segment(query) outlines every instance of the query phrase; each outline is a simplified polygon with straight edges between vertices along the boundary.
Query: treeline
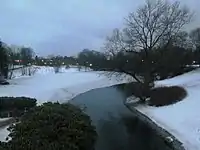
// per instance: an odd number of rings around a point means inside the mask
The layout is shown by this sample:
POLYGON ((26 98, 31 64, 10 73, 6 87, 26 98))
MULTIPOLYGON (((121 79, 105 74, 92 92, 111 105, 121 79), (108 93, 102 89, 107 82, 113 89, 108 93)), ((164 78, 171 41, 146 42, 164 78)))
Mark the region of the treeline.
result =
POLYGON ((103 49, 103 53, 85 50, 80 53, 78 58, 80 64, 81 64, 96 70, 107 70, 112 72, 105 72, 110 75, 117 75, 119 76, 125 73, 133 77, 140 85, 143 94, 140 98, 140 100, 145 101, 148 97, 148 92, 154 85, 154 81, 157 79, 163 79, 175 76, 191 70, 200 64, 200 27, 189 32, 184 31, 185 24, 186 26, 191 22, 193 15, 187 7, 183 7, 178 1, 172 2, 161 0, 154 1, 147 0, 144 5, 139 7, 135 12, 130 12, 125 19, 125 25, 123 29, 114 29, 112 35, 108 36, 103 49))
MULTIPOLYGON (((174 76, 179 75, 185 72, 190 71, 195 68, 199 67, 200 63, 200 50, 188 49, 182 47, 176 46, 172 46, 167 50, 160 48, 155 49, 150 53, 149 54, 149 66, 148 66, 151 70, 151 72, 155 79, 163 79, 174 76)), ((127 73, 132 71, 132 70, 136 71, 138 75, 139 75, 143 74, 146 69, 144 64, 145 62, 145 53, 144 51, 137 54, 126 52, 119 52, 112 56, 110 56, 105 53, 92 50, 83 50, 79 55, 77 59, 77 61, 79 65, 89 67, 94 70, 98 71, 98 70, 122 72, 127 73)))
POLYGON ((101 52, 93 50, 85 49, 79 53, 76 59, 77 59, 77 64, 81 66, 84 66, 89 67, 95 70, 101 70, 108 67, 108 65, 107 60, 108 60, 105 54, 101 52))
POLYGON ((65 56, 51 56, 47 58, 48 57, 40 57, 36 56, 34 60, 34 64, 33 62, 34 65, 45 66, 54 66, 69 65, 78 65, 77 63, 77 59, 75 57, 69 56, 71 57, 65 56))
POLYGON ((27 66, 35 65, 42 66, 50 66, 57 67, 64 66, 69 67, 69 65, 78 65, 77 60, 77 58, 73 57, 63 56, 59 56, 41 57, 36 55, 33 49, 28 47, 12 46, 7 45, 7 44, 0 41, 0 84, 4 83, 4 79, 11 79, 13 75, 13 70, 20 68, 21 70, 22 75, 33 75, 35 71, 35 69, 30 67, 28 68, 27 66))
POLYGON ((15 65, 19 65, 26 66, 31 63, 33 62, 33 58, 35 54, 33 50, 33 49, 27 47, 9 46, 1 41, 0 42, 0 75, 7 79, 9 76, 8 77, 9 70, 11 70, 15 68, 15 65))

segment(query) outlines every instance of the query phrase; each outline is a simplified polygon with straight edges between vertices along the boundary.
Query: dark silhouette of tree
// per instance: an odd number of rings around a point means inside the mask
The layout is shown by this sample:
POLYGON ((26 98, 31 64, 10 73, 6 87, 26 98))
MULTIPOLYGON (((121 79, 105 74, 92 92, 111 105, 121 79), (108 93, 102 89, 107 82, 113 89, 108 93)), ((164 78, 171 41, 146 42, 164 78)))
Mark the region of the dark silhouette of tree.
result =
POLYGON ((77 59, 77 61, 80 66, 84 66, 89 67, 95 70, 97 70, 101 69, 106 68, 106 65, 107 59, 105 54, 94 50, 85 49, 79 53, 77 59))
POLYGON ((6 45, 2 42, 0 40, 0 70, 1 76, 5 77, 3 78, 8 78, 8 70, 9 58, 9 54, 8 54, 6 45))
POLYGON ((34 56, 34 52, 31 48, 23 47, 22 47, 20 52, 21 56, 22 64, 25 66, 32 62, 33 56, 34 56))
MULTIPOLYGON (((135 65, 127 70, 126 67, 120 64, 120 66, 113 66, 113 70, 118 70, 118 73, 125 73, 130 75, 138 82, 143 85, 143 90, 148 91, 154 84, 154 73, 156 68, 152 68, 153 64, 158 62, 153 62, 152 57, 154 49, 163 49, 159 53, 164 56, 165 51, 169 50, 170 47, 175 46, 176 41, 178 41, 177 37, 181 32, 184 26, 190 22, 192 15, 189 10, 185 7, 181 7, 180 2, 175 2, 171 3, 167 1, 162 0, 158 0, 154 1, 147 0, 145 4, 139 8, 136 12, 131 12, 126 19, 126 27, 122 31, 115 29, 112 36, 107 39, 107 43, 105 44, 105 48, 108 54, 112 57, 119 53, 125 53, 123 54, 131 53, 133 58, 134 58, 138 61, 134 62, 140 66, 135 65)), ((143 102, 146 96, 144 95, 143 102)), ((183 35, 179 37, 184 37, 183 35)), ((162 59, 162 57, 159 58, 162 59)))
POLYGON ((197 50, 200 50, 200 28, 197 28, 195 29, 190 32, 190 38, 191 38, 194 45, 197 50))
POLYGON ((194 55, 194 59, 195 63, 199 63, 198 64, 200 63, 200 28, 197 28, 193 30, 189 33, 191 34, 189 35, 195 48, 194 55))
POLYGON ((0 116, 3 117, 7 117, 9 116, 4 116, 2 115, 7 113, 7 112, 11 113, 9 117, 20 117, 24 114, 25 110, 27 111, 32 108, 36 106, 36 99, 25 97, 0 97, 0 116))

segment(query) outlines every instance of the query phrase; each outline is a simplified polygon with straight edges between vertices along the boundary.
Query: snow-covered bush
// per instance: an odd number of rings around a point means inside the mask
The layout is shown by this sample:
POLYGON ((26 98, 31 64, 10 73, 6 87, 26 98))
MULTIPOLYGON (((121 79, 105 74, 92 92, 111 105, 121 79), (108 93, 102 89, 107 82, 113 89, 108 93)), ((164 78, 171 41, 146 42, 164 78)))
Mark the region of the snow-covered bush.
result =
POLYGON ((22 76, 27 75, 31 76, 34 75, 37 69, 36 67, 32 66, 23 66, 21 69, 21 74, 22 76))
POLYGON ((44 149, 51 150, 93 150, 95 141, 97 135, 94 127, 91 123, 90 117, 85 114, 82 110, 70 104, 46 103, 41 106, 38 106, 31 110, 23 116, 19 123, 11 127, 10 126, 11 135, 10 133, 11 140, 9 143, 3 146, 7 149, 14 150, 46 150, 44 149))
POLYGON ((36 106, 36 99, 25 97, 0 97, 0 117, 19 117, 25 113, 23 112, 30 110, 28 109, 32 108, 36 106))
POLYGON ((69 69, 71 67, 69 65, 65 65, 65 69, 69 69))
POLYGON ((184 99, 187 95, 187 94, 186 90, 182 87, 176 86, 171 86, 169 87, 161 87, 155 88, 150 91, 150 97, 149 104, 153 106, 163 106, 173 104, 184 99))
POLYGON ((31 76, 35 74, 37 69, 36 67, 30 67, 32 66, 28 67, 28 75, 31 76))
POLYGON ((54 68, 54 72, 57 73, 61 72, 60 71, 60 66, 55 66, 54 68))

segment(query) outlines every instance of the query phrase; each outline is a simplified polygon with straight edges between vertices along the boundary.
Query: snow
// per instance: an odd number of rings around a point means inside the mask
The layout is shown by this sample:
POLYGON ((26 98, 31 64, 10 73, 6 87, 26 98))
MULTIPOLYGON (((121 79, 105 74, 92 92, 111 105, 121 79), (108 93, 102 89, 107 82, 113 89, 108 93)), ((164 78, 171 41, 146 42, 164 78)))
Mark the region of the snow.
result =
POLYGON ((167 86, 176 85, 181 86, 185 88, 188 94, 188 96, 182 101, 175 104, 169 106, 159 107, 158 108, 147 106, 141 106, 137 107, 138 110, 143 113, 150 118, 160 126, 167 130, 179 140, 182 142, 186 150, 200 150, 200 115, 199 111, 200 105, 200 98, 199 100, 200 94, 200 69, 197 69, 197 70, 178 76, 171 79, 167 79, 162 81, 158 81, 156 82, 156 86, 167 86))
MULTIPOLYGON (((9 125, 1 127, 0 128, 0 141, 1 141, 5 142, 6 140, 7 135, 8 137, 9 131, 6 129, 10 126, 9 125)), ((2 121, 3 122, 10 120, 8 119, 12 119, 10 118, 0 118, 0 125, 2 121)))
POLYGON ((10 70, 8 76, 9 77, 11 77, 11 79, 16 78, 22 77, 22 70, 24 70, 25 74, 24 76, 23 74, 23 77, 29 77, 28 72, 29 74, 29 69, 33 75, 34 70, 37 69, 37 66, 29 66, 22 68, 23 67, 19 65, 17 66, 16 66, 14 70, 10 70))
MULTIPOLYGON (((104 87, 127 82, 127 78, 119 81, 114 78, 109 79, 103 75, 99 76, 99 72, 93 72, 89 70, 86 72, 81 71, 79 72, 77 68, 73 68, 65 69, 63 66, 60 70, 61 73, 54 74, 54 67, 35 66, 31 66, 33 70, 36 69, 34 76, 29 76, 21 77, 21 73, 20 70, 14 70, 14 74, 15 78, 9 81, 12 85, 0 86, 0 96, 26 96, 36 98, 38 101, 38 105, 48 101, 56 102, 57 101, 62 102, 66 102, 77 95, 84 92, 88 91, 92 89, 104 87)), ((142 106, 136 108, 143 113, 154 121, 160 126, 167 130, 181 141, 187 150, 200 150, 200 112, 199 114, 200 102, 199 98, 200 96, 200 69, 169 79, 164 80, 156 82, 156 86, 167 86, 176 85, 184 87, 187 90, 188 96, 182 101, 172 105, 157 108, 148 106, 142 106)), ((5 140, 5 137, 10 133, 6 130, 7 126, 0 130, 0 140, 5 140)), ((5 120, 0 119, 1 122, 5 120)))
POLYGON ((6 121, 10 119, 11 118, 0 118, 0 123, 6 121))
POLYGON ((65 102, 77 95, 92 89, 97 88, 114 85, 117 84, 127 82, 126 79, 124 80, 119 81, 114 78, 110 79, 103 75, 99 76, 99 72, 90 72, 92 71, 84 72, 82 71, 80 72, 75 68, 66 69, 62 68, 60 69, 61 73, 56 73, 55 75, 54 69, 53 67, 49 67, 39 66, 41 67, 37 67, 37 69, 34 75, 32 76, 20 77, 10 80, 11 85, 5 86, 0 86, 0 96, 25 96, 35 98, 38 100, 38 105, 47 101, 51 101, 55 102, 57 101, 61 102, 65 102))
MULTIPOLYGON (((128 82, 128 77, 123 80, 118 80, 114 78, 109 79, 103 75, 99 75, 103 72, 93 72, 88 69, 85 71, 78 71, 78 68, 73 68, 65 69, 65 67, 61 67, 59 73, 55 73, 54 69, 53 67, 37 66, 29 66, 35 71, 34 75, 30 76, 26 75, 27 76, 21 76, 21 69, 14 70, 13 74, 15 78, 9 81, 10 85, 3 86, 5 85, 0 86, 0 96, 25 96, 29 97, 36 98, 39 105, 43 103, 48 101, 55 102, 66 102, 79 94, 80 94, 93 89, 98 88, 110 86, 117 84, 128 82)), ((9 132, 6 130, 6 126, 2 129, 0 129, 0 140, 5 139, 9 132)))
POLYGON ((9 133, 10 132, 6 129, 10 126, 8 125, 9 126, 5 126, 1 128, 0 129, 0 141, 5 142, 6 142, 6 138, 8 137, 9 133))

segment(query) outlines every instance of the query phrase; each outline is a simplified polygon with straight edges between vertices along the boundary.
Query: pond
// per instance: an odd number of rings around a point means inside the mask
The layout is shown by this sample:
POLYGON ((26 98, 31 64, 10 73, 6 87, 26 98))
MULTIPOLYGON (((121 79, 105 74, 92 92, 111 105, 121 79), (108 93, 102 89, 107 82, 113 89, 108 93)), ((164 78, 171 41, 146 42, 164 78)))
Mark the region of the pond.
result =
POLYGON ((96 145, 96 150, 170 150, 161 138, 155 134, 155 132, 142 122, 123 105, 123 102, 126 98, 125 94, 115 86, 111 87, 97 89, 81 94, 70 101, 70 103, 83 107, 84 105, 86 113, 91 117, 93 123, 96 127, 98 134, 98 139, 96 145))

